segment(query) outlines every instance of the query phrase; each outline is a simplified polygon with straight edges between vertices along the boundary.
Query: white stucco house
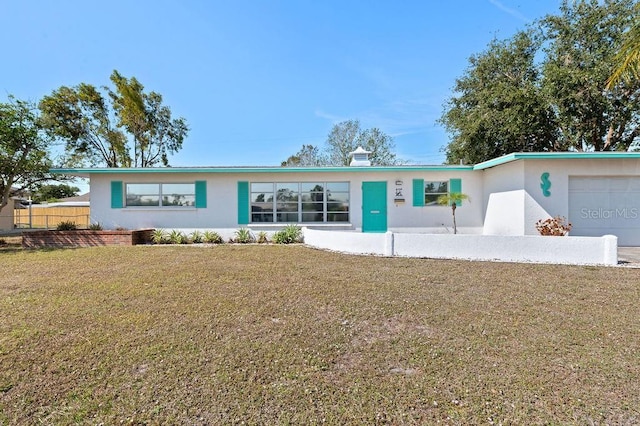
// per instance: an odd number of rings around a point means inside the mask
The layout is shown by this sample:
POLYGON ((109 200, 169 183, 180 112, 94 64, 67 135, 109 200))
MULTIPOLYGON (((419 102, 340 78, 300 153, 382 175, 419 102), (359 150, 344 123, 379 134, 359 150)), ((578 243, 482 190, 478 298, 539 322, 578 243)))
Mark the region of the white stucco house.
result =
POLYGON ((246 227, 256 230, 276 230, 287 224, 296 223, 311 229, 340 229, 373 233, 392 231, 420 232, 442 234, 451 232, 451 209, 434 202, 439 195, 450 192, 463 192, 469 196, 456 211, 459 232, 469 234, 502 235, 537 235, 535 221, 557 215, 566 217, 573 225, 572 236, 589 236, 616 235, 620 246, 640 246, 640 152, 550 153, 514 153, 475 165, 410 165, 386 167, 370 166, 365 153, 356 151, 351 167, 221 167, 111 168, 78 168, 54 169, 56 173, 90 178, 92 221, 100 223, 104 228, 231 229, 246 227))

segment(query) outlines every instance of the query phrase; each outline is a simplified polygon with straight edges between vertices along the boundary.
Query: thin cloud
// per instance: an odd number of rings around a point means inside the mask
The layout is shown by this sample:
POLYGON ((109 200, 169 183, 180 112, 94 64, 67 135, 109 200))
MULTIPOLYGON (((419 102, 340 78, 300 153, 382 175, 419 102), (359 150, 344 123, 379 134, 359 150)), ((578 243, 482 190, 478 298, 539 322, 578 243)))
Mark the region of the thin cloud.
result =
POLYGON ((325 111, 321 109, 316 109, 314 112, 317 117, 333 122, 331 123, 336 123, 344 121, 349 119, 353 119, 353 117, 347 118, 336 115, 325 111))
POLYGON ((517 19, 527 23, 531 21, 531 20, 518 11, 512 8, 510 8, 502 4, 500 1, 496 0, 488 0, 491 4, 495 6, 499 9, 517 19))

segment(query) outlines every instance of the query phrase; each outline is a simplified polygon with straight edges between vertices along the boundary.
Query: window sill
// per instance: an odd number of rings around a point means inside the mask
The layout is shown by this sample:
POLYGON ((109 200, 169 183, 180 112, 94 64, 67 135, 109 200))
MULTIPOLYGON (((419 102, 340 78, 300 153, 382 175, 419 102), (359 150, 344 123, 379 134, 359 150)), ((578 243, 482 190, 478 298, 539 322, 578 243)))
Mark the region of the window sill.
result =
POLYGON ((281 222, 276 223, 266 222, 260 223, 252 223, 244 226, 251 228, 255 227, 258 228, 278 228, 289 225, 295 225, 301 227, 311 227, 315 228, 320 227, 337 227, 352 228, 354 224, 346 222, 333 222, 311 223, 281 222))
POLYGON ((190 207, 192 206, 186 207, 135 207, 125 207, 120 210, 125 211, 132 212, 151 211, 155 212, 168 211, 193 211, 197 210, 196 207, 190 207))

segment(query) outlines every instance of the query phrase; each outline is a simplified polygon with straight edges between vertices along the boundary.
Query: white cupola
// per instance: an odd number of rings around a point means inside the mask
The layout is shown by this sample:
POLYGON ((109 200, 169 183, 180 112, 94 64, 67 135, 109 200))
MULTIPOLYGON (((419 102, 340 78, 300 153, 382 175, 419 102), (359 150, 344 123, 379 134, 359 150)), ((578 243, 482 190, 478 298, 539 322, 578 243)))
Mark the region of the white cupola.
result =
POLYGON ((364 150, 360 145, 356 150, 350 153, 352 157, 350 164, 350 166, 371 166, 371 162, 369 159, 369 155, 372 152, 364 150))

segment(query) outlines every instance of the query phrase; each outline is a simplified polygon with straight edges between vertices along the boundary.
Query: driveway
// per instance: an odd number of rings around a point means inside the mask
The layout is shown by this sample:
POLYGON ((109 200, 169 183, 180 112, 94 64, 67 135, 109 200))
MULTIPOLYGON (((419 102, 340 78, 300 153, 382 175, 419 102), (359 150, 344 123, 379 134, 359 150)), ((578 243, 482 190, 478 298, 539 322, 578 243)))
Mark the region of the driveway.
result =
POLYGON ((618 260, 620 264, 627 266, 640 267, 640 247, 618 247, 618 260))

